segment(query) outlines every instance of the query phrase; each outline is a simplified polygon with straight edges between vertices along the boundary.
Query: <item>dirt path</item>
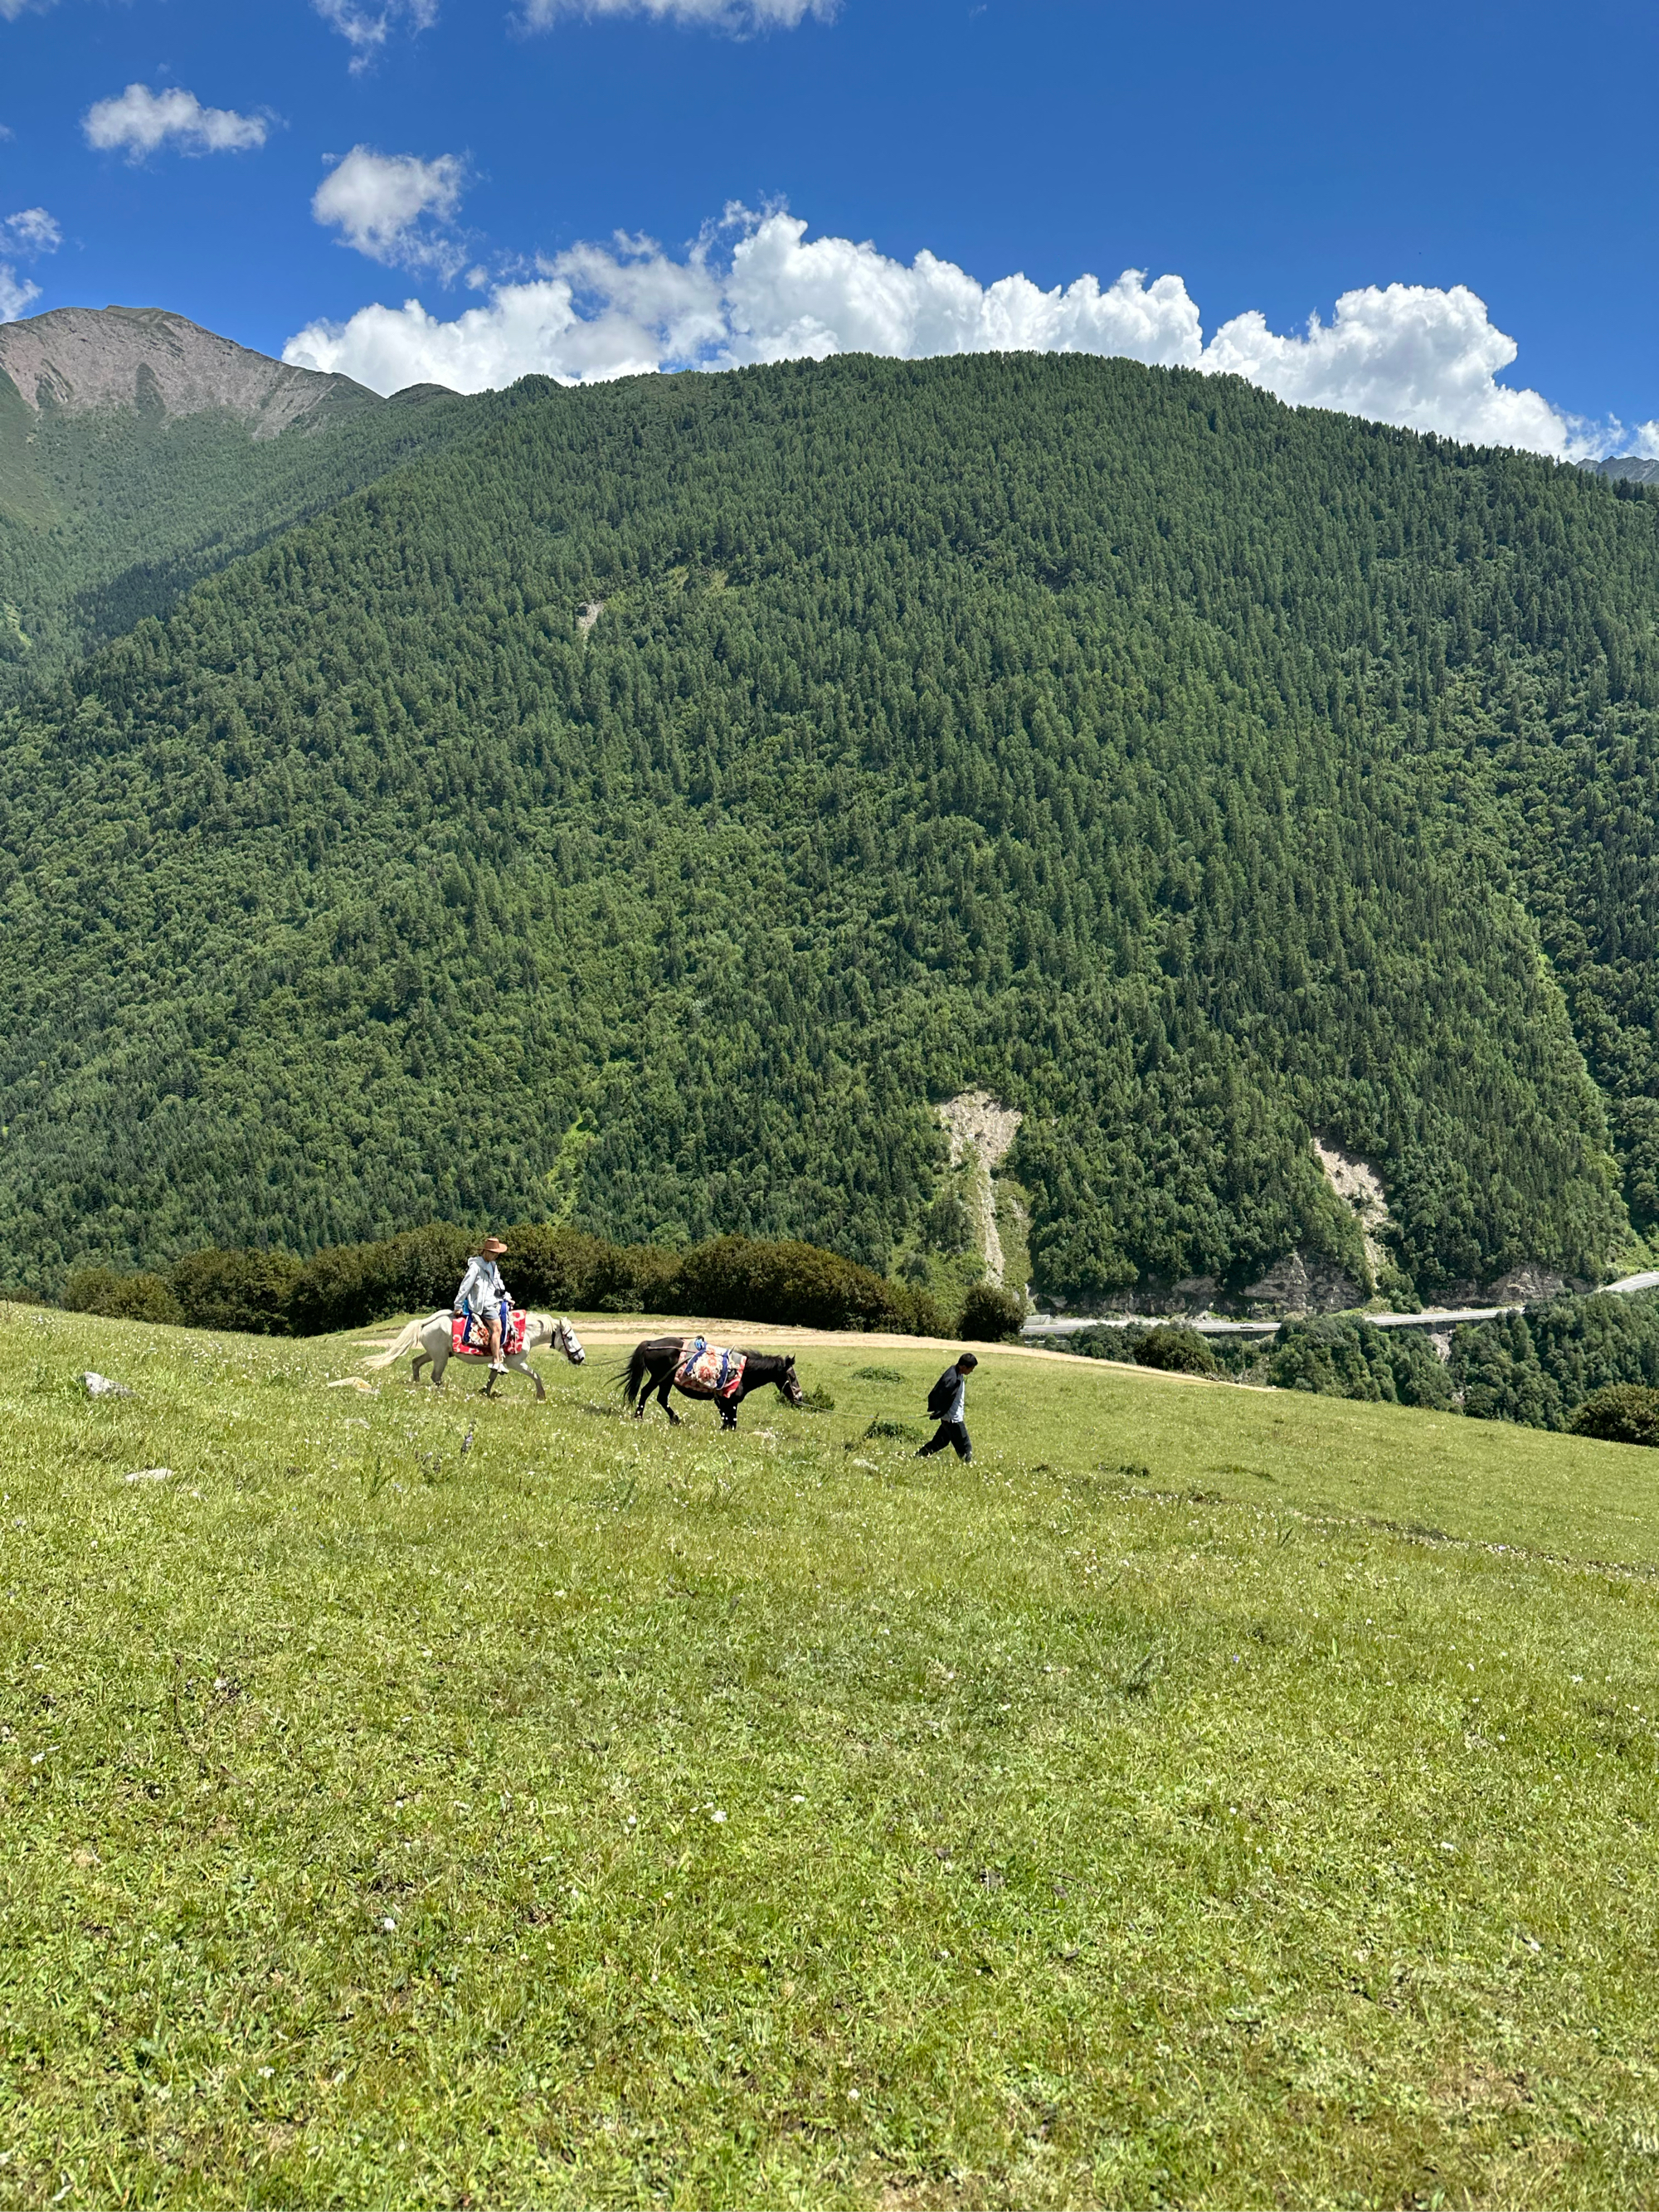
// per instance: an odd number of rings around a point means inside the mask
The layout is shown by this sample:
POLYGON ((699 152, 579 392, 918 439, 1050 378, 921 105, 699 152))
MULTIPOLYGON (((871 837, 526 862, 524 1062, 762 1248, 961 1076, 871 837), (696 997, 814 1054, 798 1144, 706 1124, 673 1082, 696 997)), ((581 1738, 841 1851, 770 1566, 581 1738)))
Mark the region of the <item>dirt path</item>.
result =
MULTIPOLYGON (((968 1347, 962 1339, 923 1337, 883 1332, 836 1331, 762 1324, 725 1318, 572 1312, 570 1317, 586 1347, 623 1348, 652 1336, 702 1334, 714 1343, 750 1346, 754 1348, 954 1353, 968 1347)), ((1208 1377, 1173 1373, 1016 1343, 974 1345, 982 1362, 1017 1359, 1056 1362, 1079 1369, 1102 1370, 1155 1382, 1207 1386, 1208 1377)), ((386 1350, 396 1338, 394 1333, 361 1340, 358 1348, 365 1353, 386 1350)))

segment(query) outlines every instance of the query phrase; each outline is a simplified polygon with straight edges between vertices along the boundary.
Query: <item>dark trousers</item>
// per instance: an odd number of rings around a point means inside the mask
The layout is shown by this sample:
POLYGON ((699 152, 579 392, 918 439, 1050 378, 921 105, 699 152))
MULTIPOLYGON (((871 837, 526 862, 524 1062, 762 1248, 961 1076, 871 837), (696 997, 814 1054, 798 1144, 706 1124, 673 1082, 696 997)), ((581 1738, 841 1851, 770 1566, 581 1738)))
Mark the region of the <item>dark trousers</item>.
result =
POLYGON ((934 1437, 917 1452, 916 1456, 926 1457, 942 1450, 948 1445, 952 1446, 960 1458, 964 1461, 971 1461, 972 1452, 971 1440, 964 1423, 944 1421, 939 1425, 934 1437))

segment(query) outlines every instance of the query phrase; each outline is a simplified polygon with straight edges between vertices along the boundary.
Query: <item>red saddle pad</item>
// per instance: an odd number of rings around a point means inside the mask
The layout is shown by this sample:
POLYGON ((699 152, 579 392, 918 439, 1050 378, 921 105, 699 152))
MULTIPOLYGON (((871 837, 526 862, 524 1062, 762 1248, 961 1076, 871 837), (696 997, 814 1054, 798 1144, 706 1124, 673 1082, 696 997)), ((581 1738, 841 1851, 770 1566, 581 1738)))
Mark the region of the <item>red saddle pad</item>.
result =
MULTIPOLYGON (((487 1341, 482 1322, 477 1316, 456 1315, 452 1316, 452 1349, 456 1355, 481 1355, 487 1352, 487 1341)), ((503 1356, 514 1356, 523 1352, 528 1317, 524 1310, 512 1308, 509 1326, 503 1345, 503 1356)))

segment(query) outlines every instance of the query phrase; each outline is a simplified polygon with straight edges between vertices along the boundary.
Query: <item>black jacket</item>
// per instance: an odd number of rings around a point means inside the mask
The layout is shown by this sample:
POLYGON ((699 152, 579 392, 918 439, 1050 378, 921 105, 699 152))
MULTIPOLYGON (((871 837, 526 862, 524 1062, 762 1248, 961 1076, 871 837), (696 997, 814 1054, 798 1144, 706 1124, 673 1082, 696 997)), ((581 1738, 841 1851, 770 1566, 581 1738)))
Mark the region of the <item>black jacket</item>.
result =
POLYGON ((958 1389, 966 1380, 957 1364, 953 1364, 941 1375, 930 1391, 927 1402, 928 1416, 938 1421, 946 1418, 957 1397, 958 1389))

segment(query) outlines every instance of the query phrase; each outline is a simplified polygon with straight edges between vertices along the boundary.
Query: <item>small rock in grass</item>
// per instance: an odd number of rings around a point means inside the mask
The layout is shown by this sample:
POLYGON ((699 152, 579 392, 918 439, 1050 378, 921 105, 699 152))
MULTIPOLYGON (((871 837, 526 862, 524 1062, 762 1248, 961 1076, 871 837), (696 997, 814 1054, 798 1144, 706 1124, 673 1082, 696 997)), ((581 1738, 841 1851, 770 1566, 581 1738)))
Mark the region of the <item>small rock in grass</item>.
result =
POLYGON ((134 1394, 129 1387, 93 1370, 86 1370, 81 1376, 88 1395, 94 1398, 109 1395, 129 1396, 134 1394))
POLYGON ((125 1475, 124 1480, 128 1484, 147 1481, 161 1481, 171 1478, 173 1471, 166 1466, 132 1471, 125 1475))

